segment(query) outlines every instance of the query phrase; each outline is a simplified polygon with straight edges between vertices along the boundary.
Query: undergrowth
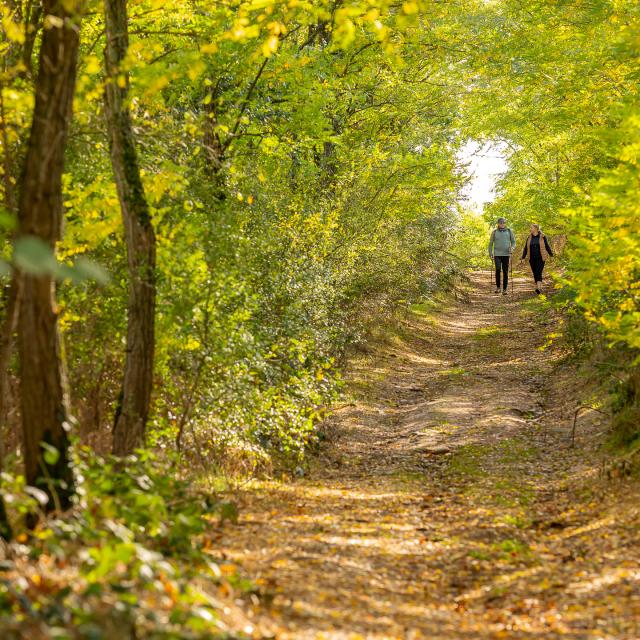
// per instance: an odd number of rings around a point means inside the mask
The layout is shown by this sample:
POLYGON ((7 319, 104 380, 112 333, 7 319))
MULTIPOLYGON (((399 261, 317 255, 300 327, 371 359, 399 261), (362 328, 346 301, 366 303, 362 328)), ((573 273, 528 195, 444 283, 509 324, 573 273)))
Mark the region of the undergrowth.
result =
POLYGON ((236 574, 235 567, 221 561, 214 552, 213 535, 224 519, 237 519, 236 505, 194 490, 188 478, 181 478, 172 462, 143 451, 122 461, 99 457, 86 448, 76 452, 75 473, 78 484, 77 502, 71 510, 43 520, 33 532, 25 528, 25 514, 43 510, 47 496, 33 487, 25 487, 22 476, 3 473, 4 493, 16 541, 6 547, 0 570, 0 637, 7 640, 29 637, 64 639, 103 640, 137 638, 177 639, 241 638, 246 636, 231 632, 222 617, 223 601, 251 592, 253 585, 236 574))
MULTIPOLYGON (((577 366, 582 377, 595 381, 596 390, 595 394, 610 416, 607 446, 614 453, 625 455, 635 452, 640 446, 640 369, 638 364, 633 364, 640 356, 638 352, 622 345, 608 343, 601 329, 594 323, 587 320, 565 292, 558 302, 564 314, 563 338, 568 350, 568 358, 577 366)), ((581 398, 582 402, 588 404, 587 399, 581 398)))

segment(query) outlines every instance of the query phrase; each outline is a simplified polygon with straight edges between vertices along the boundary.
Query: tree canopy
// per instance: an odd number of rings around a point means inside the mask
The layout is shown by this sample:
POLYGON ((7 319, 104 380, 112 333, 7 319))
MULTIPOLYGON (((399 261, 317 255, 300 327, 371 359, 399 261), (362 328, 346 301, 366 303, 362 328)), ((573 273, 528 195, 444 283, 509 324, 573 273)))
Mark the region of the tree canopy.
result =
MULTIPOLYGON (((190 508, 174 507, 171 494, 187 495, 185 478, 300 473, 324 436, 318 426, 339 394, 348 354, 366 342, 372 327, 448 291, 458 293, 470 270, 487 267, 488 230, 502 215, 521 241, 537 222, 560 250, 553 303, 562 315, 562 331, 577 352, 596 346, 620 374, 609 405, 624 445, 633 449, 640 441, 637 418, 640 401, 640 101, 640 7, 635 0, 167 0, 6 0, 0 9, 0 223, 3 289, 0 346, 0 419, 10 508, 0 502, 0 534, 32 530, 49 513, 87 507, 86 494, 105 497, 105 511, 82 523, 136 521, 111 547, 113 566, 134 557, 133 539, 175 541, 191 526, 204 526, 190 508), (462 196, 469 180, 461 153, 471 141, 502 148, 509 168, 498 180, 495 200, 476 212, 462 196), (150 507, 126 474, 127 459, 162 497, 150 507), (118 490, 153 512, 147 529, 118 490), (101 465, 117 480, 103 479, 101 465)), ((234 506, 215 504, 231 520, 234 506)), ((198 509, 215 509, 204 497, 198 509)))

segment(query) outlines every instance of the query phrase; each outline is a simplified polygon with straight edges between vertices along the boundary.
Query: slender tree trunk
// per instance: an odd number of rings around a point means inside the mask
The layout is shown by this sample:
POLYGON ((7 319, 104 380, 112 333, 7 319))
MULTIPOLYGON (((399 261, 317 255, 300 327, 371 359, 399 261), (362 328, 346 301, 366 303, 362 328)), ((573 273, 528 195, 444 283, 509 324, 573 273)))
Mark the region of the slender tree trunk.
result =
MULTIPOLYGON (((18 304, 18 279, 12 278, 11 282, 5 289, 6 302, 5 307, 5 313, 0 334, 0 472, 2 472, 5 453, 5 442, 8 430, 7 419, 10 399, 9 368, 13 343, 13 335, 16 329, 18 304)), ((8 140, 6 116, 4 105, 4 87, 0 84, 0 116, 1 136, 3 151, 4 203, 7 210, 11 213, 15 213, 15 204, 14 191, 12 182, 13 170, 12 158, 8 140)), ((13 534, 8 518, 3 497, 0 492, 0 537, 9 540, 13 534)))
MULTIPOLYGON (((50 497, 47 509, 68 507, 73 493, 73 475, 69 464, 68 439, 69 418, 64 367, 61 356, 55 300, 55 285, 52 275, 36 275, 17 272, 21 293, 19 304, 18 344, 20 364, 21 405, 26 483, 43 489, 50 497), (43 443, 57 449, 57 455, 44 455, 43 443)), ((61 177, 63 172, 64 151, 71 117, 77 65, 81 0, 62 3, 55 0, 43 0, 43 9, 49 20, 43 34, 39 57, 39 69, 35 89, 35 103, 32 124, 23 169, 18 210, 18 236, 37 236, 53 249, 61 235, 63 208, 61 177)))
MULTIPOLYGON (((13 336, 17 327, 18 311, 20 303, 20 279, 14 277, 8 287, 5 313, 0 334, 0 472, 2 471, 5 453, 5 442, 8 431, 8 425, 9 405, 11 396, 10 387, 9 367, 13 345, 13 336)), ((0 537, 8 540, 13 536, 2 494, 0 494, 0 537)))
POLYGON ((0 448, 0 471, 4 452, 4 444, 8 428, 8 417, 10 412, 11 396, 9 368, 13 349, 13 338, 17 328, 18 314, 21 295, 19 278, 13 278, 6 291, 5 313, 0 330, 0 433, 1 437, 0 448))
MULTIPOLYGON (((41 27, 42 15, 43 6, 35 0, 29 0, 24 8, 25 13, 24 17, 25 21, 25 41, 22 48, 22 59, 24 67, 23 75, 32 76, 32 56, 35 43, 39 31, 41 27)), ((77 0, 79 5, 81 0, 77 0)))
POLYGON ((129 277, 128 324, 125 369, 120 404, 116 411, 113 445, 115 455, 126 455, 144 444, 152 388, 156 286, 155 279, 156 246, 154 230, 140 175, 128 101, 129 77, 121 68, 128 46, 128 33, 126 0, 105 0, 106 38, 105 57, 108 80, 105 89, 105 111, 110 143, 111 160, 121 209, 128 259, 129 277))
POLYGON ((203 143, 205 151, 205 156, 207 160, 207 167, 212 177, 217 180, 223 165, 225 150, 224 145, 217 130, 218 124, 217 111, 218 89, 220 81, 210 89, 209 96, 210 100, 205 106, 206 119, 203 126, 203 143))

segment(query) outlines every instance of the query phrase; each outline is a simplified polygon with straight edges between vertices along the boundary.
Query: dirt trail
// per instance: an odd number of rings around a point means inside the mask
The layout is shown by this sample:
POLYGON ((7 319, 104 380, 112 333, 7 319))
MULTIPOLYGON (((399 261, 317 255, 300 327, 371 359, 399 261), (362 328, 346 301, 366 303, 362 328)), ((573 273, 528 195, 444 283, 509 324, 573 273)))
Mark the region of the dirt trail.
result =
POLYGON ((224 528, 221 544, 227 557, 254 578, 260 590, 255 609, 256 628, 282 639, 414 638, 441 639, 529 638, 640 639, 640 520, 637 490, 624 483, 599 480, 594 444, 601 439, 596 420, 580 436, 577 449, 569 449, 569 418, 576 401, 569 395, 576 385, 570 374, 558 375, 558 348, 540 350, 558 322, 551 313, 540 313, 541 301, 532 299, 528 280, 516 279, 515 294, 503 298, 489 292, 487 273, 474 275, 468 299, 436 313, 423 308, 407 319, 399 333, 353 361, 348 380, 354 402, 338 410, 326 426, 328 439, 309 476, 292 483, 262 483, 240 492, 241 523, 224 528))

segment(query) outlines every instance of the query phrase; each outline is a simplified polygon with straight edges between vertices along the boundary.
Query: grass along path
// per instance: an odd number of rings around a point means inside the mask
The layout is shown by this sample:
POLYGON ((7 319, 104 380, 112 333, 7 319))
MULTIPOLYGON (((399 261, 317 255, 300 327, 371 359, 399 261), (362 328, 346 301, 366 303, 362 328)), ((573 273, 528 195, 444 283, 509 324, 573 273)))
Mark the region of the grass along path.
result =
POLYGON ((539 300, 532 300, 528 280, 517 278, 515 295, 504 298, 489 292, 487 273, 474 275, 469 297, 438 314, 416 313, 404 322, 401 333, 353 359, 348 381, 354 402, 338 410, 325 427, 329 437, 309 476, 292 483, 258 483, 239 492, 240 522, 223 528, 221 544, 228 559, 255 579, 260 594, 253 604, 257 635, 301 639, 407 638, 450 639, 519 638, 640 639, 640 524, 638 492, 618 480, 615 487, 598 476, 597 423, 587 418, 576 449, 569 449, 568 433, 577 383, 572 372, 560 364, 559 348, 539 350, 557 324, 551 313, 540 313, 539 300))

